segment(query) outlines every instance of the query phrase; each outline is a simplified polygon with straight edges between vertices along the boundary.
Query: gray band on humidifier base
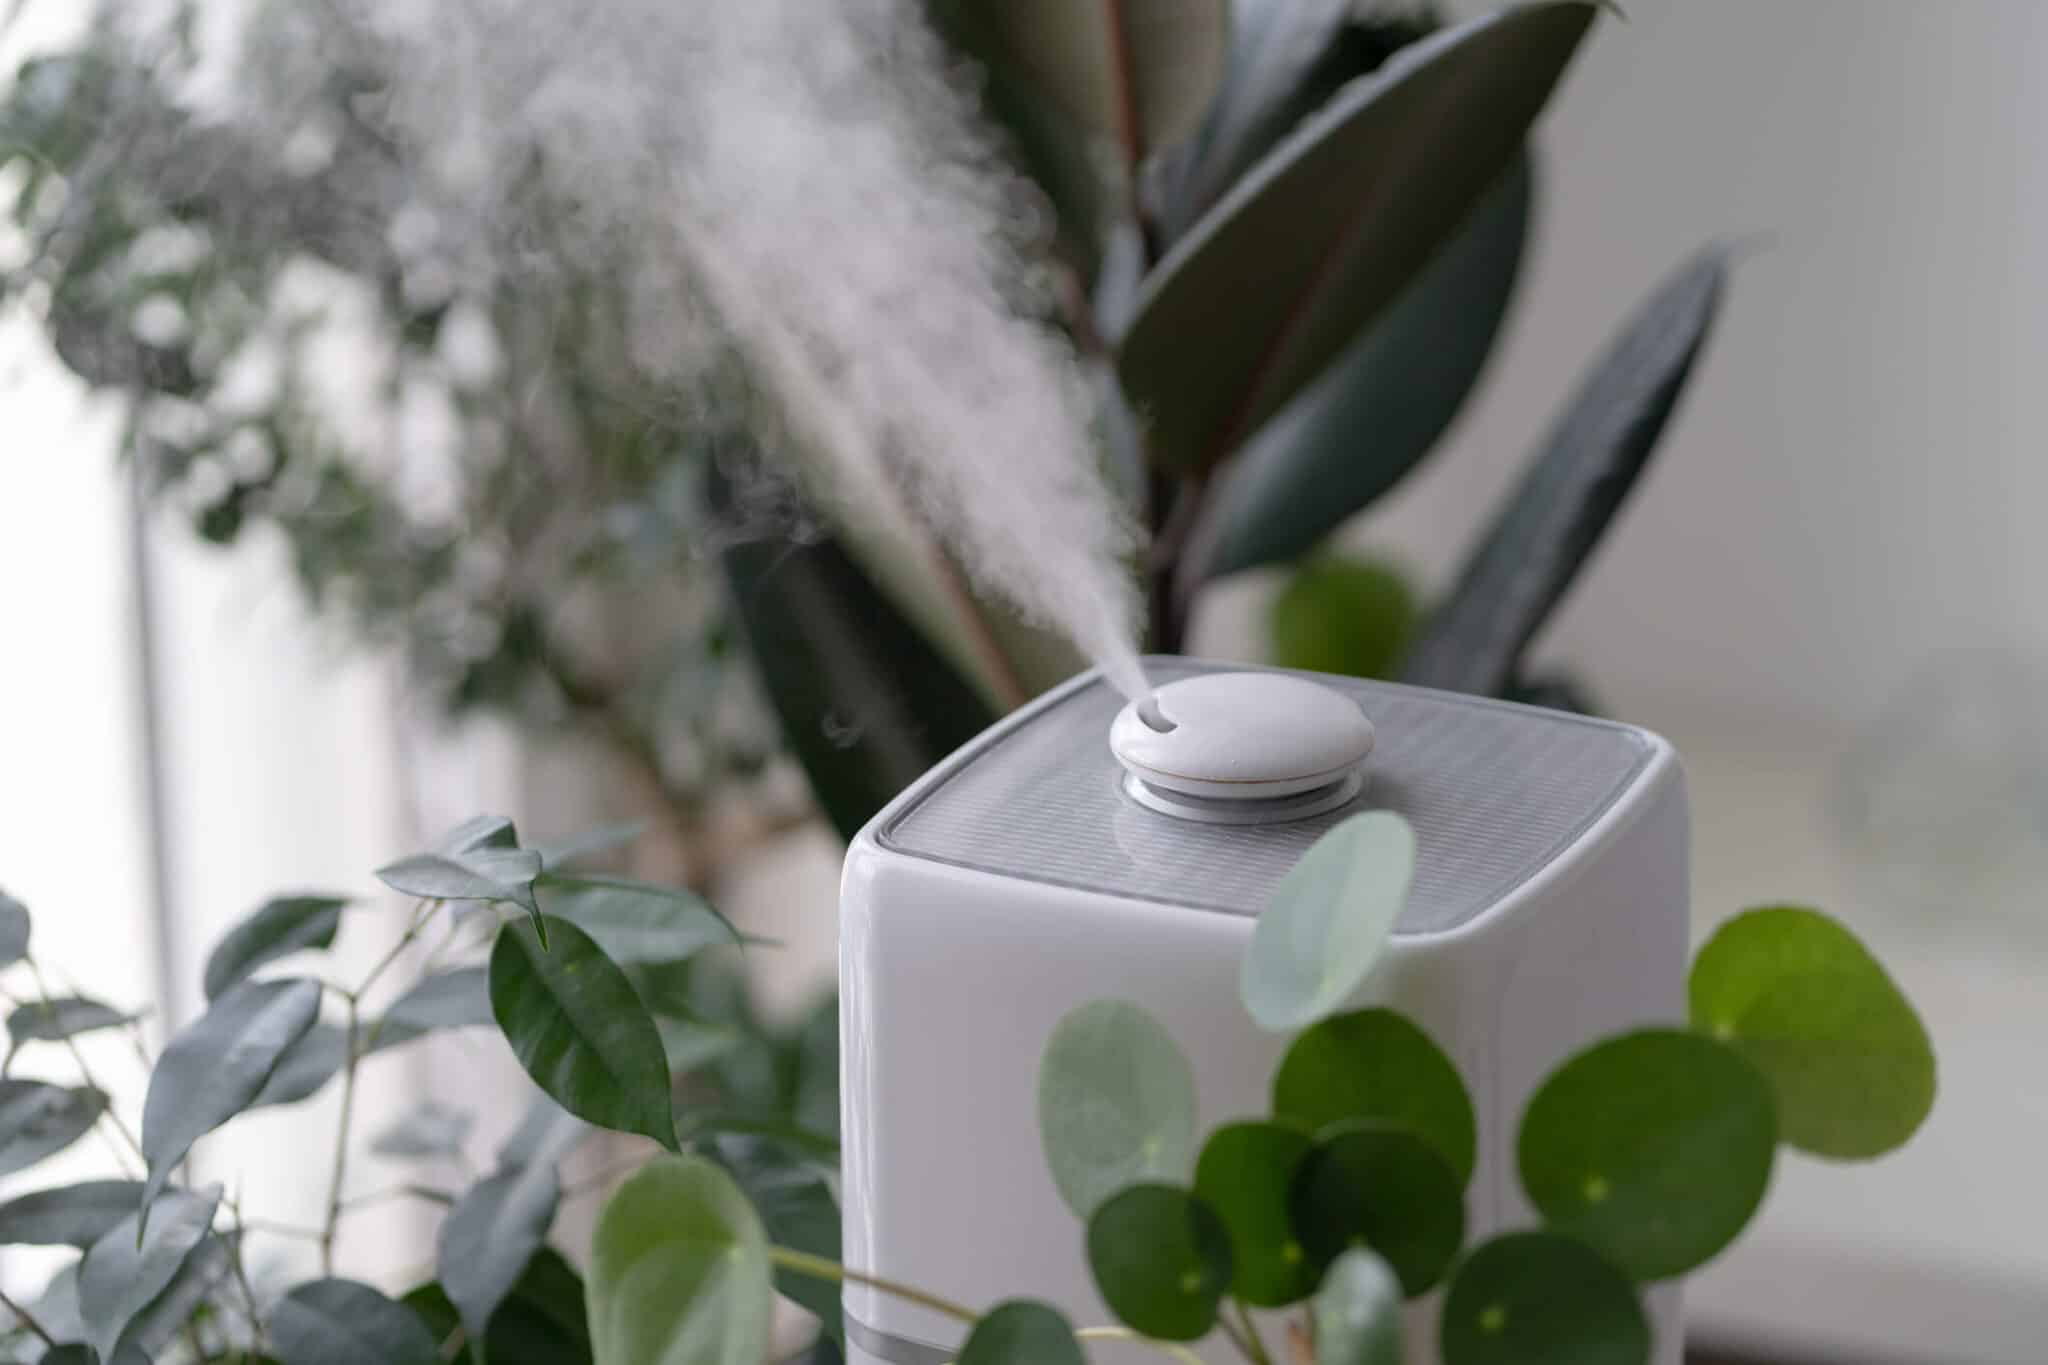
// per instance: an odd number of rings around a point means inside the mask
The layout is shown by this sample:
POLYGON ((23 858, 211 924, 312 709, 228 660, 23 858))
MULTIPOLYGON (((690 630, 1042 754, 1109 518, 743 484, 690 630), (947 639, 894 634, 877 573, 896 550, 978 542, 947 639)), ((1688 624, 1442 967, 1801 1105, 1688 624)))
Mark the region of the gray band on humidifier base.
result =
POLYGON ((956 1356, 957 1352, 879 1330, 864 1324, 850 1314, 844 1314, 843 1319, 847 1341, 850 1347, 888 1365, 948 1365, 956 1356))

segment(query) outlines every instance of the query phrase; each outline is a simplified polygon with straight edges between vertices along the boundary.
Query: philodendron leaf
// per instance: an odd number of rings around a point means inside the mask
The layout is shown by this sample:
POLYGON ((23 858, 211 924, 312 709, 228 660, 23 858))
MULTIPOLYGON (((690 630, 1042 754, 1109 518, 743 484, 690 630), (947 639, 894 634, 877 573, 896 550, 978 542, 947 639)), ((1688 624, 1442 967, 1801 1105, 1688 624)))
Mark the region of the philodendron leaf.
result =
POLYGON ((1443 1365, 1647 1365, 1652 1343, 1650 1326, 1634 1288, 1625 1275, 1586 1244, 1552 1231, 1507 1233, 1480 1246, 1463 1260, 1453 1276, 1440 1319, 1440 1348, 1443 1365))
POLYGON ((1681 1274, 1707 1261, 1731 1242, 1754 1214, 1769 1182, 1776 1146, 1776 1126, 1770 1085, 1751 1063, 1726 1044, 1681 1030, 1645 1029, 1601 1042, 1566 1061, 1535 1093, 1522 1120, 1517 1158, 1524 1189, 1547 1223, 1592 1245, 1633 1278, 1649 1282, 1681 1274))
POLYGON ((1221 1300, 1231 1285, 1233 1273, 1230 1239, 1221 1218, 1203 1200, 1188 1191, 1164 1184, 1133 1184, 1101 1205, 1089 1220, 1087 1234, 1089 1264, 1099 1293, 1118 1319, 1141 1334, 1164 1341, 1192 1341, 1204 1336, 1214 1324, 1221 1300))
POLYGON ((504 1166, 463 1193, 441 1226, 437 1262, 439 1278, 472 1341, 485 1341, 489 1322, 545 1240, 560 1201, 560 1186, 553 1152, 525 1164, 504 1166))
POLYGON ((1295 1233, 1289 1213, 1289 1197, 1298 1167, 1314 1145, 1308 1133, 1285 1124, 1247 1121, 1223 1125, 1210 1134, 1196 1163, 1194 1191, 1214 1209, 1228 1230, 1234 1269, 1232 1292, 1246 1303, 1260 1307, 1282 1307, 1306 1297, 1315 1287, 1315 1274, 1295 1233))
POLYGON ((1301 1027, 1336 1010, 1359 987, 1378 960, 1406 902, 1415 864, 1415 836, 1407 821, 1392 811, 1369 811, 1349 817, 1323 834, 1281 881, 1256 925, 1241 967, 1240 988, 1244 1006, 1261 1027, 1278 1033, 1301 1027))
POLYGON ((66 1245, 88 1248, 116 1224, 135 1213, 141 1202, 142 1182, 123 1180, 95 1180, 26 1193, 0 1205, 0 1245, 66 1245))
POLYGON ((270 899, 223 937, 208 959, 204 974, 204 991, 209 1002, 264 965, 300 950, 332 947, 339 926, 341 910, 349 903, 346 897, 327 895, 297 895, 270 899))
POLYGON ((528 1074, 564 1109, 598 1126, 647 1136, 672 1150, 677 1147, 668 1070, 660 1035, 630 981, 585 932, 564 920, 551 924, 552 947, 544 947, 532 924, 510 924, 500 931, 489 962, 490 1002, 500 1029, 528 1074))
POLYGON ((8 1035, 15 1046, 34 1040, 62 1040, 84 1033, 127 1024, 134 1017, 99 1002, 75 996, 30 1001, 18 1006, 7 1018, 8 1035))
POLYGON ((1367 1122, 1346 1125, 1321 1138, 1300 1165, 1290 1195, 1290 1213, 1298 1239, 1319 1274, 1348 1249, 1362 1244, 1385 1257, 1410 1298, 1426 1292, 1443 1278, 1463 1241, 1464 1219, 1461 1183, 1446 1158, 1417 1134, 1389 1124, 1367 1122))
POLYGON ((728 1175, 709 1161, 698 1157, 659 1157, 623 1183, 607 1200, 592 1238, 585 1285, 595 1365, 758 1365, 767 1352, 772 1295, 766 1235, 753 1209, 728 1175))
POLYGON ((591 936, 616 964, 681 961, 707 945, 736 945, 741 939, 732 925, 702 898, 689 891, 619 878, 567 876, 549 873, 539 883, 545 913, 572 922, 591 936))
POLYGON ((1530 219, 1533 175, 1525 154, 1477 204, 1455 235, 1302 392, 1252 437, 1222 475, 1190 540, 1182 578, 1184 589, 1211 577, 1298 557, 1397 483, 1432 450, 1461 408, 1483 368, 1512 296, 1530 219))
POLYGON ((1038 1301, 1012 1299, 994 1306, 976 1323, 955 1359, 955 1365, 1087 1365, 1085 1356, 1070 1324, 1057 1309, 1038 1301))
POLYGON ((1088 1218, 1104 1200, 1135 1181, 1185 1179, 1196 1151, 1196 1097, 1193 1070, 1167 1030, 1143 1009, 1124 1001, 1103 1000, 1081 1005, 1062 1018, 1049 1037, 1038 1071, 1038 1111, 1041 1139, 1049 1170, 1065 1202, 1079 1217, 1088 1218))
POLYGON ((1420 618, 1415 592, 1402 572, 1390 563, 1325 553, 1299 564, 1268 611, 1273 662, 1285 667, 1373 678, 1392 678, 1420 618))
POLYGON ((1329 1267, 1314 1298, 1310 1314, 1314 1325, 1315 1365, 1403 1365, 1403 1295, 1398 1278, 1385 1260, 1368 1249, 1356 1247, 1344 1251, 1329 1267))
POLYGON ((1760 1069, 1774 1088, 1781 1141, 1818 1155, 1838 1159, 1869 1159, 1895 1149, 1913 1136, 1932 1108, 1936 1087, 1936 1061, 1926 1030, 1916 1013, 1881 965, 1847 929, 1817 910, 1786 906, 1749 910, 1722 925, 1696 955, 1689 982, 1693 1026, 1733 1046, 1760 1069))
POLYGON ((1349 1121, 1375 1120, 1406 1128, 1434 1146, 1456 1173, 1461 1185, 1469 1182, 1476 1159, 1476 1121, 1472 1103, 1453 1062, 1417 1025, 1391 1010, 1369 1009, 1326 1018, 1296 1038, 1273 1076, 1273 1114, 1316 1133, 1349 1121))
POLYGON ((281 1365, 413 1365, 441 1365, 438 1344, 412 1311, 369 1286, 345 1279, 328 1278, 297 1285, 273 1308, 268 1325, 281 1365))
POLYGON ((1104 136, 1133 139, 1144 152, 1179 140, 1195 130, 1221 80, 1228 52, 1230 28, 1226 0, 1035 0, 1031 3, 982 5, 975 14, 995 37, 1002 54, 1079 121, 1104 136), (1125 129, 1126 118, 1135 119, 1135 128, 1125 129))
POLYGON ((145 1210, 133 1211, 93 1243, 80 1265, 78 1283, 80 1313, 92 1344, 103 1360, 111 1360, 131 1321, 170 1285, 183 1263, 210 1231, 212 1219, 223 1192, 220 1186, 201 1191, 173 1191, 152 1200, 145 1210), (147 1211, 146 1229, 139 1228, 147 1211))
POLYGON ((1150 277, 1120 351, 1119 372, 1134 407, 1150 416, 1150 446, 1158 462, 1176 471, 1211 469, 1290 401, 1414 280, 1514 161, 1528 131, 1597 12, 1591 3, 1536 3, 1489 14, 1415 42, 1345 89, 1264 158, 1178 243, 1150 277))
POLYGON ((380 1131, 372 1140, 371 1151, 376 1155, 398 1159, 428 1159, 451 1158, 461 1153, 475 1117, 473 1112, 454 1109, 429 1100, 380 1131))
POLYGON ((303 978, 245 982, 233 988, 170 1040, 152 1072, 143 1112, 142 1148, 149 1167, 143 1214, 195 1140, 250 1107, 285 1054, 316 1022, 321 994, 320 984, 303 978))
POLYGON ((26 958, 31 934, 31 921, 28 909, 20 902, 0 890, 0 969, 14 964, 26 958))
POLYGON ((1724 288, 1729 253, 1715 246, 1699 254, 1668 278, 1637 313, 1576 391, 1519 485, 1511 491, 1446 601, 1430 616, 1403 672, 1404 681, 1451 690, 1498 696, 1512 684, 1522 652, 1568 588, 1653 453, 1704 342, 1724 288))
POLYGON ((0 1176, 22 1170, 61 1150, 88 1132, 109 1104, 106 1095, 90 1087, 67 1088, 39 1081, 0 1079, 0 1176))

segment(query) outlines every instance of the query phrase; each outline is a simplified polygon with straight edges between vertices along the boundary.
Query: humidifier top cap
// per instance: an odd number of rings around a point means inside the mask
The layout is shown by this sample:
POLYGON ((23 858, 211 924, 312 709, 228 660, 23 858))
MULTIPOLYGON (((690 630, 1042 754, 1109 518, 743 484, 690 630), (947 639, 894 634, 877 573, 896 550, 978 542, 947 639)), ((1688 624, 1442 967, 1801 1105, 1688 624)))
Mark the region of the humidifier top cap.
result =
POLYGON ((1218 672, 1167 682, 1144 702, 1125 705, 1112 724, 1109 739, 1112 752, 1130 775, 1150 787, 1213 800, 1264 800, 1325 788, 1353 777, 1372 750, 1375 729, 1353 698, 1304 678, 1271 672, 1218 672))

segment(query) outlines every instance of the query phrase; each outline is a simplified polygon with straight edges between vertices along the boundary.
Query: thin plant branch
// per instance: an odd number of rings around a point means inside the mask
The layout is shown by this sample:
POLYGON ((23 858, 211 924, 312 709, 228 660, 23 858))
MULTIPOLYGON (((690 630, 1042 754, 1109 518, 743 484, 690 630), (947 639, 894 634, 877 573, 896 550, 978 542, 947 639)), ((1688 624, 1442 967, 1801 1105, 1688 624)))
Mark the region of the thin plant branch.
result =
POLYGON ((55 1349, 59 1344, 51 1334, 30 1312, 4 1293, 0 1291, 0 1305, 12 1312, 22 1325, 37 1337, 48 1347, 55 1349))
POLYGON ((767 1251, 771 1263, 798 1274, 839 1283, 852 1283, 871 1288, 971 1325, 979 1320, 980 1314, 958 1303, 895 1281, 851 1269, 829 1259, 779 1245, 770 1245, 767 1251))

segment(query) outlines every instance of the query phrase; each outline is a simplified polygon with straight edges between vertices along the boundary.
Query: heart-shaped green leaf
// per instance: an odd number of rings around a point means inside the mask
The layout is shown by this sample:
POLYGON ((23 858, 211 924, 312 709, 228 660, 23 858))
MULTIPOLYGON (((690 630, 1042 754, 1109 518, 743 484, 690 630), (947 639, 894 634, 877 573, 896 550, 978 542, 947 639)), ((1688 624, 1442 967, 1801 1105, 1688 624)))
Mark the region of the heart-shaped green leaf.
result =
POLYGON ((137 1229, 143 1212, 135 1211, 107 1231, 88 1249, 78 1271, 79 1311, 93 1345, 103 1359, 112 1361, 129 1323, 169 1286, 188 1256, 208 1234, 222 1193, 219 1185, 201 1192, 173 1191, 151 1201, 146 1231, 137 1229))
POLYGON ((1264 158, 1179 242, 1149 279, 1119 356, 1119 371, 1132 405, 1149 416, 1151 449, 1159 463, 1176 470, 1211 469, 1290 401, 1414 280, 1508 168, 1597 11, 1591 3, 1537 3, 1485 15, 1412 44, 1339 94, 1264 158))
POLYGON ((504 1165, 464 1193, 443 1221, 439 1238, 437 1266, 440 1281, 473 1342, 486 1340, 490 1321, 544 1243, 561 1198, 555 1151, 551 1147, 524 1164, 504 1165))
POLYGON ((1336 1010, 1360 986, 1378 960, 1405 905, 1415 863, 1415 837, 1406 819, 1391 811, 1371 811, 1348 817, 1321 836, 1281 881, 1257 922, 1241 968, 1240 987, 1245 1008, 1262 1028, 1277 1032, 1301 1027, 1336 1010))
POLYGON ((1392 678, 1421 616, 1414 590, 1400 569, 1387 562, 1324 553, 1299 565, 1271 606, 1268 620, 1273 662, 1288 668, 1372 678, 1392 678))
POLYGON ((20 901, 0 890, 0 969, 25 959, 27 955, 31 932, 31 920, 29 912, 20 901))
POLYGON ((89 1087, 62 1087, 39 1081, 0 1079, 0 1176, 22 1170, 65 1148, 89 1131, 109 1104, 106 1095, 89 1087))
POLYGON ((1290 1212, 1297 1235, 1319 1275, 1354 1245, 1369 1247, 1387 1260, 1410 1298, 1424 1293, 1444 1276, 1463 1241, 1464 1217, 1461 1183, 1452 1166, 1432 1145, 1413 1132, 1382 1123, 1351 1123, 1321 1138, 1301 1164, 1290 1197, 1290 1212))
POLYGON ((513 923, 500 931, 489 962, 490 1003, 500 1029, 528 1074, 565 1110, 601 1127, 645 1135, 672 1149, 677 1146, 667 1065, 659 1033, 630 981, 585 932, 564 920, 550 925, 552 946, 544 946, 532 923, 513 923))
POLYGON ((1316 1365, 1403 1365, 1403 1293, 1397 1276, 1385 1260, 1366 1248, 1354 1247, 1342 1253, 1330 1266, 1314 1298, 1312 1308, 1316 1365))
POLYGON ((1289 1210, 1290 1193, 1300 1163, 1314 1145, 1307 1133, 1283 1124, 1247 1121, 1222 1125, 1207 1138, 1196 1166, 1194 1192, 1214 1209, 1228 1230, 1234 1269, 1232 1292, 1246 1303, 1262 1307, 1283 1307, 1304 1298, 1315 1289, 1316 1276, 1294 1231, 1289 1210))
POLYGON ((149 1167, 143 1213, 196 1140, 251 1106, 288 1050, 315 1025, 322 989, 314 980, 286 979, 245 982, 231 989, 170 1040, 151 1075, 143 1112, 142 1148, 149 1167))
POLYGON ((1588 1245, 1549 1230, 1510 1233, 1483 1244, 1464 1259, 1453 1276, 1440 1319, 1440 1346, 1443 1365, 1647 1365, 1652 1343, 1649 1323, 1633 1286, 1622 1273, 1588 1245))
POLYGON ((36 1040, 62 1040, 92 1031, 126 1025, 134 1017, 99 1002, 75 996, 30 1001, 19 1006, 7 1017, 7 1029, 14 1046, 36 1040))
POLYGON ((1775 1152, 1776 1125, 1770 1086, 1753 1065, 1729 1046, 1687 1031, 1647 1029, 1603 1041, 1569 1059, 1542 1084, 1528 1106, 1518 1138, 1518 1162, 1524 1189, 1548 1223, 1589 1243, 1637 1281, 1662 1279, 1692 1270, 1729 1244, 1753 1215, 1768 1185, 1775 1152))
POLYGON ((1817 910, 1790 906, 1753 909, 1723 924, 1697 954, 1689 982, 1693 1026, 1735 1047, 1766 1075, 1775 1093, 1781 1141, 1818 1155, 1839 1159, 1870 1159, 1910 1140, 1933 1107, 1937 1063, 1924 1025, 1882 966, 1848 930, 1817 910))
POLYGON ((1420 1028, 1399 1014, 1383 1009, 1368 1009, 1324 1019, 1294 1040, 1273 1078, 1273 1112, 1314 1133, 1353 1120, 1376 1120, 1408 1129, 1434 1146, 1456 1171, 1461 1187, 1470 1180, 1476 1157, 1476 1122, 1471 1101, 1454 1064, 1420 1028))
POLYGON ((1203 1201, 1185 1190, 1162 1184, 1140 1184, 1129 1187, 1102 1204, 1088 1221, 1087 1251, 1096 1286, 1116 1318, 1143 1335, 1166 1341, 1194 1341, 1207 1333, 1214 1324, 1221 1299, 1229 1288, 1233 1276, 1229 1235, 1219 1216, 1203 1201))
POLYGON ((706 946, 737 944, 741 939, 732 925, 703 899, 688 891, 618 878, 546 874, 540 883, 545 912, 573 923, 590 935, 616 964, 680 961, 706 946))
POLYGON ((134 1213, 141 1203, 142 1182, 125 1180, 95 1180, 26 1193, 0 1205, 0 1245, 69 1245, 85 1249, 120 1221, 134 1213))
POLYGON ((1070 1324, 1059 1311, 1045 1303, 1029 1300, 1008 1300, 987 1311, 972 1329, 953 1365, 1087 1365, 1085 1356, 1070 1324))
POLYGON ((1406 681, 1444 689, 1498 696, 1512 685, 1523 650, 1564 594, 1653 453, 1700 351, 1723 291, 1728 257, 1718 246, 1698 255, 1665 281, 1633 318, 1579 387, 1518 486, 1510 492, 1447 599, 1428 619, 1402 673, 1406 681))
POLYGON ((710 1161, 695 1157, 660 1157, 633 1175, 607 1200, 593 1235, 587 1277, 587 1303, 596 1365, 754 1365, 766 1358, 772 1295, 766 1236, 755 1213, 729 1176, 710 1161))
POLYGON ((1038 1081, 1038 1110, 1041 1140, 1049 1169, 1068 1207, 1085 1220, 1111 1195, 1136 1181, 1185 1179, 1196 1150, 1196 1094, 1192 1069, 1169 1033, 1148 1013, 1127 1001, 1105 1000, 1087 1003, 1068 1013, 1053 1030, 1041 1060, 1038 1081))
POLYGON ((332 947, 343 910, 349 898, 330 895, 296 895, 270 899, 225 935, 209 957, 204 972, 204 993, 210 1002, 262 966, 304 949, 332 947))
MULTIPOLYGON (((1383 312, 1360 332, 1312 383, 1251 438, 1221 477, 1190 540, 1182 586, 1258 565, 1283 562, 1306 553, 1340 524, 1393 487, 1429 453, 1462 406, 1483 368, 1518 278, 1530 212, 1533 175, 1525 155, 1478 204, 1457 232, 1383 312)), ((1392 676, 1389 667, 1363 676, 1392 676)))
POLYGON ((281 1365, 362 1365, 373 1360, 381 1365, 439 1365, 441 1358, 436 1342, 412 1311, 367 1285, 343 1279, 328 1278, 297 1285, 281 1299, 270 1314, 270 1331, 281 1365))

